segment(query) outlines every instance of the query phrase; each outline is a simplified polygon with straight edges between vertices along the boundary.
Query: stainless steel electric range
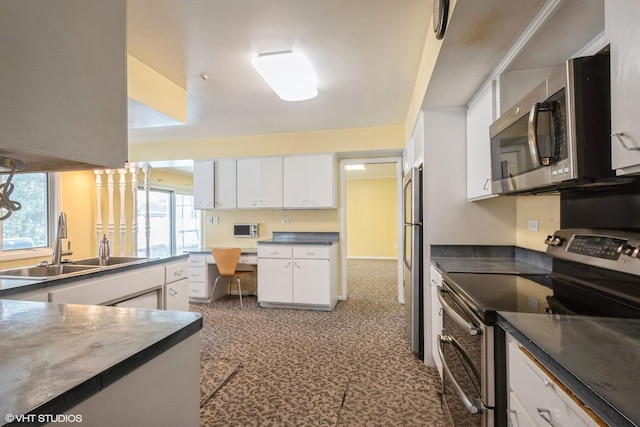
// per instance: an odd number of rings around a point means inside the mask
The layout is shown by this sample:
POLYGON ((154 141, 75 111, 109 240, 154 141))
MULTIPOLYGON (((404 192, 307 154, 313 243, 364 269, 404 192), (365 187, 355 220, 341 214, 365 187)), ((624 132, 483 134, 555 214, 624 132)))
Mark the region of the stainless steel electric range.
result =
POLYGON ((444 368, 444 397, 455 426, 482 426, 486 427, 506 425, 506 399, 496 387, 496 360, 501 358, 504 348, 495 345, 494 328, 497 311, 515 312, 573 314, 605 317, 640 318, 640 233, 616 230, 563 229, 546 238, 547 249, 546 254, 553 257, 552 273, 543 275, 487 274, 479 273, 445 273, 439 295, 443 308, 443 330, 439 338, 439 352, 444 368))

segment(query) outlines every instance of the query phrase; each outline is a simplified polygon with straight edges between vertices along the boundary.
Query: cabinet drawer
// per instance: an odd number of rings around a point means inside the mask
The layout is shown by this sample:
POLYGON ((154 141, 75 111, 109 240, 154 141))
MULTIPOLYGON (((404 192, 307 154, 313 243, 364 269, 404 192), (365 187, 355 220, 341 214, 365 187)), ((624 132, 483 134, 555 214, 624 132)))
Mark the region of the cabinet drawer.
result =
POLYGON ((246 255, 241 255, 238 262, 240 264, 246 264, 257 265, 257 255, 250 254, 244 254, 246 255))
POLYGON ((206 255, 190 255, 188 259, 188 263, 189 267, 205 267, 206 265, 206 255))
POLYGON ((314 259, 329 259, 330 251, 330 246, 293 246, 293 258, 314 259))
POLYGON ((170 263, 165 266, 165 283, 169 283, 186 278, 188 277, 189 267, 189 262, 178 262, 176 263, 170 263))
POLYGON ((278 245, 259 245, 258 248, 258 258, 292 258, 292 249, 290 246, 278 245))
POLYGON ((207 283, 203 282, 193 282, 189 281, 189 297, 193 297, 202 298, 207 297, 206 292, 207 283))
POLYGON ((510 341, 508 345, 508 379, 511 392, 517 395, 522 406, 537 425, 546 426, 550 424, 560 427, 565 426, 569 427, 580 426, 597 426, 598 424, 592 417, 598 417, 594 414, 586 412, 581 403, 577 402, 564 391, 565 386, 554 377, 541 368, 528 356, 524 353, 516 342, 510 341))
POLYGON ((207 269, 205 268, 196 268, 190 267, 188 270, 188 278, 189 282, 205 282, 207 278, 207 269))

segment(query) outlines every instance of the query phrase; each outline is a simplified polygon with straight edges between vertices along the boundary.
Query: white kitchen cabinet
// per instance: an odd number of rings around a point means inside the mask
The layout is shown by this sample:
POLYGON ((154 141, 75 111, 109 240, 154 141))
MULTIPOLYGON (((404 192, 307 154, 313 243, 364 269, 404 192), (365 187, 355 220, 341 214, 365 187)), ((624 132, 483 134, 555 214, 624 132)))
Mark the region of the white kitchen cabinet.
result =
POLYGON ((237 204, 236 197, 237 186, 236 179, 236 159, 225 159, 223 160, 216 160, 214 167, 214 188, 213 192, 214 196, 214 207, 217 209, 231 209, 236 208, 237 204))
POLYGON ((266 157, 262 158, 252 158, 238 159, 236 164, 237 170, 237 208, 282 208, 283 204, 282 195, 282 181, 283 177, 282 162, 282 157, 266 157))
POLYGON ((285 306, 331 310, 337 302, 337 244, 327 245, 272 245, 266 244, 258 246, 258 301, 262 307, 285 306))
POLYGON ((112 305, 149 292, 157 293, 158 302, 155 308, 161 308, 162 302, 161 294, 165 279, 164 265, 156 265, 148 267, 139 268, 121 273, 108 274, 94 279, 90 278, 53 288, 49 293, 49 301, 56 303, 98 305, 112 305))
POLYGON ((165 265, 165 278, 164 301, 164 308, 167 310, 174 310, 189 311, 189 284, 188 277, 189 265, 188 261, 180 261, 171 263, 165 265))
POLYGON ((205 210, 212 209, 215 207, 214 192, 214 160, 206 160, 204 161, 195 161, 194 164, 193 183, 194 199, 194 208, 196 209, 205 210))
POLYGON ((208 276, 208 268, 207 255, 203 254, 190 254, 188 260, 188 292, 189 298, 199 299, 210 298, 210 290, 208 276))
POLYGON ((605 30, 607 39, 610 44, 611 60, 611 93, 612 167, 619 175, 640 173, 640 115, 640 105, 638 101, 640 97, 640 70, 637 65, 640 61, 640 46, 637 42, 640 38, 640 28, 638 24, 640 17, 640 9, 636 0, 606 0, 605 5, 605 30))
POLYGON ((78 169, 91 169, 95 167, 123 168, 127 159, 128 122, 127 111, 127 91, 126 0, 105 1, 90 0, 86 1, 38 2, 6 1, 0 3, 0 40, 6 41, 0 44, 0 91, 2 101, 0 105, 0 145, 4 157, 14 157, 24 161, 27 171, 78 169))
POLYGON ((283 202, 285 208, 334 208, 336 204, 335 191, 334 157, 330 154, 294 156, 285 157, 283 161, 283 202))
MULTIPOLYGON (((94 427, 129 426, 199 426, 199 409, 200 351, 201 333, 199 332, 178 343, 116 381, 104 387, 66 412, 72 415, 82 415, 82 424, 94 427)), ((71 423, 61 423, 66 426, 71 423)))
POLYGON ((592 412, 568 390, 566 386, 563 384, 527 352, 513 336, 507 333, 507 378, 509 398, 507 412, 510 421, 520 426, 535 425, 542 427, 547 427, 551 425, 558 427, 570 427, 607 425, 592 412))
POLYGON ((438 269, 434 265, 430 265, 430 281, 431 303, 430 320, 431 318, 431 351, 440 377, 443 378, 442 362, 439 357, 438 352, 439 341, 437 336, 442 334, 443 322, 443 317, 442 306, 438 298, 438 288, 442 286, 442 275, 438 269))
POLYGON ((494 82, 489 82, 482 88, 468 106, 466 119, 467 125, 467 199, 476 200, 493 197, 491 187, 491 149, 489 127, 493 123, 495 115, 494 104, 494 82))
POLYGON ((161 294, 159 290, 157 290, 120 302, 120 303, 112 304, 117 307, 136 308, 158 309, 161 308, 161 303, 162 299, 161 294))

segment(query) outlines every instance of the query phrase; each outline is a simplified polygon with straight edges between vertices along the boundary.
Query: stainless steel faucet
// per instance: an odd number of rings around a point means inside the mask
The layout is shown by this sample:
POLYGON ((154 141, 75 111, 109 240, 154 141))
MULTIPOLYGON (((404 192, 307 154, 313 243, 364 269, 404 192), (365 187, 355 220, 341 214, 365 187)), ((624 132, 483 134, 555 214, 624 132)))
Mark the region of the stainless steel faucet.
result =
POLYGON ((52 259, 51 264, 56 265, 60 264, 63 256, 68 256, 74 254, 70 249, 71 244, 72 243, 68 242, 68 249, 65 251, 62 250, 62 239, 67 239, 67 220, 65 212, 61 212, 58 217, 57 231, 55 241, 53 246, 52 259))

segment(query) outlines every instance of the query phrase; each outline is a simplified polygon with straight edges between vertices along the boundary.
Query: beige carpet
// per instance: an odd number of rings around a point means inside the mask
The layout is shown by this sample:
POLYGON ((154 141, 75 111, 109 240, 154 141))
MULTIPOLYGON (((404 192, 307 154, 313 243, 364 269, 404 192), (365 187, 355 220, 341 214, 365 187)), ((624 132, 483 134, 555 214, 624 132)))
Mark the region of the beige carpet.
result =
POLYGON ((218 391, 201 407, 201 426, 444 426, 444 416, 437 393, 442 387, 435 368, 428 368, 410 353, 403 331, 405 322, 403 307, 397 303, 396 262, 389 261, 350 260, 348 266, 348 300, 339 302, 333 312, 259 308, 255 297, 244 298, 244 310, 240 311, 238 297, 232 296, 214 304, 212 308, 199 304, 191 304, 191 310, 201 312, 204 318, 201 352, 202 364, 201 394, 204 401, 214 389, 218 391))

